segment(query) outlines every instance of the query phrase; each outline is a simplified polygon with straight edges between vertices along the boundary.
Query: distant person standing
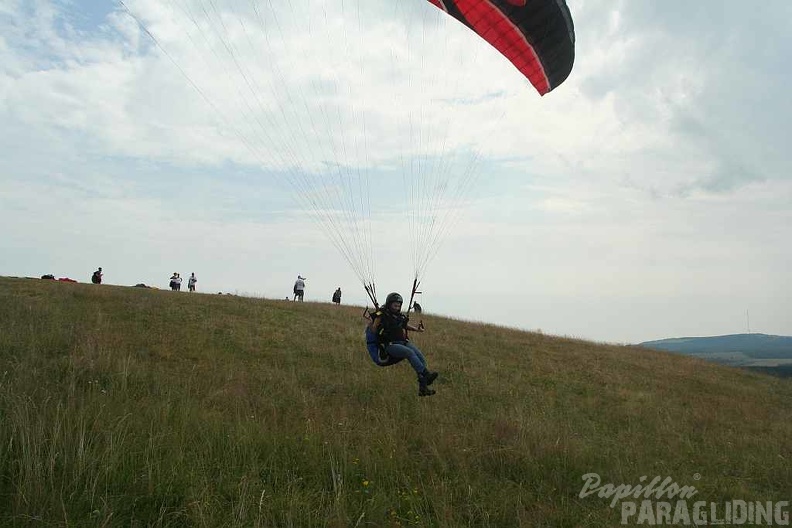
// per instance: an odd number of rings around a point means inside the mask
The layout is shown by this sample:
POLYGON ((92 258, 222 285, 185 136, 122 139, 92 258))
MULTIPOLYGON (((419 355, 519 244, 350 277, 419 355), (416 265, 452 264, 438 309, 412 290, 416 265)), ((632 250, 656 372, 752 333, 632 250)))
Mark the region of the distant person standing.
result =
POLYGON ((197 279, 195 276, 194 271, 189 278, 188 281, 188 289, 190 292, 194 292, 196 287, 197 279))
POLYGON ((298 277, 294 284, 293 290, 294 296, 293 300, 303 302, 304 298, 305 282, 303 282, 307 279, 301 276, 299 274, 298 277))
POLYGON ((342 293, 340 286, 334 293, 332 297, 332 302, 338 305, 340 305, 342 293))
POLYGON ((179 286, 179 274, 175 272, 174 272, 170 279, 169 285, 172 291, 177 291, 179 286))
POLYGON ((100 267, 92 274, 91 281, 94 284, 101 284, 103 275, 102 268, 100 267))

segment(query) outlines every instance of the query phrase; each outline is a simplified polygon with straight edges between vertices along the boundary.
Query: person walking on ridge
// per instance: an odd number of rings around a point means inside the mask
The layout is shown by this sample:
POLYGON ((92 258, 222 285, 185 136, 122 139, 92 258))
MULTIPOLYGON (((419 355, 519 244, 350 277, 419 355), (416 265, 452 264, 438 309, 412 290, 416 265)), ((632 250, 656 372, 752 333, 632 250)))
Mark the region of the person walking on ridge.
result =
POLYGON ((295 283, 293 288, 294 298, 293 300, 303 302, 304 297, 305 283, 306 278, 303 277, 298 274, 298 277, 295 283))

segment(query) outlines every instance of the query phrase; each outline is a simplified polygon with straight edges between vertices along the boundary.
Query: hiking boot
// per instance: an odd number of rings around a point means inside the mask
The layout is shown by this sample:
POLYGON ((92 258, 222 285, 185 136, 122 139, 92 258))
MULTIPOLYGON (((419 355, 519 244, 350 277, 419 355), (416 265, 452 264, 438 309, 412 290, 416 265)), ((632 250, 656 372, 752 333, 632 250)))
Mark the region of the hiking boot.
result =
POLYGON ((435 381, 438 376, 438 372, 434 372, 427 370, 422 373, 424 384, 426 385, 430 385, 435 381))
POLYGON ((418 395, 421 397, 426 396, 430 396, 436 394, 436 391, 427 387, 427 386, 423 384, 419 386, 419 390, 418 395))

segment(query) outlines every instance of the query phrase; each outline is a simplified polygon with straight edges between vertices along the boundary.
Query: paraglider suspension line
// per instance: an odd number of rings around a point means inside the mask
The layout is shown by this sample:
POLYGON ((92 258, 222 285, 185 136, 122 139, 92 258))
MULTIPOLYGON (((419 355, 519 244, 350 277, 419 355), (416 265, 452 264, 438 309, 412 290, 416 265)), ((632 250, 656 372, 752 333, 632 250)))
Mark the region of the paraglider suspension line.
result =
POLYGON ((374 306, 376 312, 379 308, 376 296, 376 288, 373 282, 372 283, 364 284, 364 288, 369 298, 372 302, 374 306))
POLYGON ((407 315, 413 307, 414 302, 414 298, 416 294, 421 294, 421 291, 418 291, 418 287, 420 286, 420 282, 416 276, 413 283, 410 299, 408 306, 407 315))

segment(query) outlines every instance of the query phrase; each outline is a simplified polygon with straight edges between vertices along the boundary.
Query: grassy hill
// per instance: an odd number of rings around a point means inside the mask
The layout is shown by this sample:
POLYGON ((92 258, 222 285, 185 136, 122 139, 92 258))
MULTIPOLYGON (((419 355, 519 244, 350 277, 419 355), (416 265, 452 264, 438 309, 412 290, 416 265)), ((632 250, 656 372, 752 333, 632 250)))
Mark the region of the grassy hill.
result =
POLYGON ((599 473, 603 483, 637 484, 641 476, 666 476, 697 489, 696 500, 788 500, 792 482, 792 383, 691 358, 633 347, 610 346, 423 315, 428 331, 414 337, 433 367, 441 372, 435 397, 418 398, 415 377, 406 364, 381 369, 370 363, 363 342, 361 308, 0 277, 0 526, 537 526, 618 526, 621 512, 596 495, 580 497, 584 474, 599 473))

